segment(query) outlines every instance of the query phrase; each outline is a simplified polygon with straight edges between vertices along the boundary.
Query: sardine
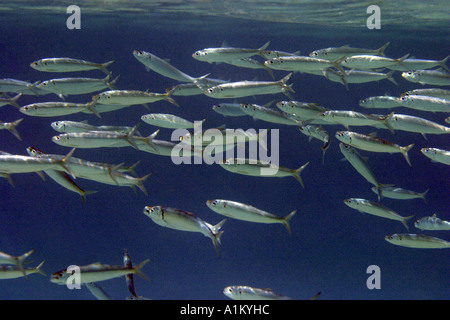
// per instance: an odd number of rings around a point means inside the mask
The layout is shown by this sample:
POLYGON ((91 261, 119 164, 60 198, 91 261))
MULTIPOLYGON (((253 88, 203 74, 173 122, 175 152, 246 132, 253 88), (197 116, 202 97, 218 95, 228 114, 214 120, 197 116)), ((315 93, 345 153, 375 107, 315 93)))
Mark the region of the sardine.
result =
MULTIPOLYGON (((82 284, 94 282, 94 283, 124 276, 128 274, 135 274, 141 277, 146 280, 148 280, 147 276, 141 272, 141 270, 145 264, 149 262, 148 258, 132 268, 116 265, 106 265, 99 263, 95 263, 83 266, 79 266, 80 285, 82 284)), ((50 280, 53 283, 60 285, 66 285, 69 277, 73 274, 71 272, 67 273, 67 269, 63 269, 52 274, 50 280)))
POLYGON ((448 165, 450 165, 450 151, 445 150, 437 148, 432 148, 428 147, 426 148, 422 148, 421 151, 424 155, 432 160, 432 162, 436 162, 441 163, 448 165))
POLYGON ((216 62, 223 62, 235 60, 244 58, 248 58, 255 55, 261 55, 262 57, 262 52, 269 46, 270 42, 270 40, 258 49, 240 48, 229 47, 223 46, 219 48, 207 48, 197 51, 192 54, 192 57, 197 60, 206 62, 211 63, 216 62))
POLYGON ((403 72, 402 77, 408 81, 416 83, 419 83, 423 85, 431 85, 446 86, 450 85, 450 72, 443 71, 439 70, 419 70, 415 71, 411 71, 403 72))
POLYGON ((69 58, 63 57, 65 58, 47 58, 38 60, 31 63, 30 66, 34 69, 39 71, 50 72, 67 72, 82 71, 98 69, 108 75, 110 72, 106 68, 115 61, 104 62, 106 63, 100 64, 78 59, 69 58))
POLYGON ((431 216, 424 217, 415 221, 414 226, 419 229, 424 230, 450 230, 450 222, 448 221, 439 219, 436 215, 437 214, 434 214, 431 216))
POLYGON ((225 222, 226 218, 215 225, 212 225, 193 215, 192 213, 173 208, 162 206, 146 206, 143 211, 144 214, 157 224, 164 227, 184 231, 202 233, 205 237, 209 237, 212 241, 217 254, 219 254, 218 248, 221 243, 221 238, 224 231, 220 229, 225 222))
POLYGON ((289 233, 291 233, 289 222, 290 220, 297 211, 297 210, 292 211, 291 213, 284 217, 280 217, 267 212, 250 205, 234 201, 227 200, 221 199, 215 199, 213 200, 208 200, 206 203, 209 208, 215 212, 230 218, 246 221, 260 223, 264 223, 268 224, 277 223, 283 224, 289 233))
POLYGON ((435 237, 427 236, 423 234, 393 234, 385 236, 385 240, 392 244, 411 248, 432 249, 437 249, 450 248, 450 242, 435 237))
POLYGON ((406 217, 401 216, 392 210, 384 206, 379 203, 364 199, 358 198, 349 198, 344 200, 345 204, 350 207, 361 212, 385 218, 402 222, 406 229, 409 230, 407 223, 407 221, 413 217, 414 215, 406 217))
POLYGON ((379 138, 372 135, 366 135, 354 132, 346 131, 338 131, 335 135, 336 138, 342 142, 356 148, 368 151, 375 152, 398 153, 402 153, 402 154, 410 167, 411 163, 408 156, 408 152, 415 144, 411 144, 403 147, 396 144, 392 142, 379 138))
POLYGON ((384 43, 384 45, 377 49, 355 48, 346 45, 339 47, 332 47, 321 49, 316 50, 311 52, 309 55, 311 57, 326 59, 334 61, 343 57, 347 57, 357 55, 373 55, 385 57, 384 51, 391 42, 384 43))
POLYGON ((303 188, 306 188, 300 175, 303 170, 308 166, 309 162, 306 163, 302 166, 295 170, 279 166, 279 165, 258 160, 249 159, 230 158, 226 160, 219 163, 220 166, 226 170, 235 173, 252 176, 267 177, 276 177, 281 178, 290 176, 297 180, 303 188), (264 174, 265 171, 268 174, 264 174))
POLYGON ((425 197, 429 190, 429 189, 421 193, 404 189, 402 188, 391 186, 382 185, 380 190, 379 191, 377 187, 372 187, 372 191, 376 193, 380 192, 382 195, 382 197, 385 197, 393 199, 404 200, 408 200, 412 199, 421 198, 426 202, 426 198, 425 197))

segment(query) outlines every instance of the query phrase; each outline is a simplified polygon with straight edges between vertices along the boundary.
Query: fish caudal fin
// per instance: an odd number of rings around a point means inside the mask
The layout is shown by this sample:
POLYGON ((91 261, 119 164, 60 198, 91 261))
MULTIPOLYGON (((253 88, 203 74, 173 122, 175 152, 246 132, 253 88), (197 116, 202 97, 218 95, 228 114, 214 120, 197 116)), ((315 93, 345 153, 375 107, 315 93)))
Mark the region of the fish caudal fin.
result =
POLYGON ((409 226, 408 228, 407 222, 408 220, 414 217, 414 215, 410 215, 412 216, 405 217, 403 218, 402 223, 405 227, 407 230, 408 232, 409 230, 409 226))
POLYGON ((293 211, 285 217, 283 218, 282 223, 285 227, 287 230, 290 235, 291 233, 291 231, 289 223, 290 220, 294 215, 297 211, 298 210, 295 210, 293 211))
POLYGON ((43 265, 45 261, 45 260, 41 262, 35 269, 36 273, 38 273, 44 276, 47 276, 47 274, 42 271, 41 268, 43 265))
POLYGON ((24 274, 25 278, 27 278, 27 276, 23 266, 24 261, 34 252, 34 250, 30 250, 30 251, 16 258, 16 262, 15 264, 20 271, 24 274))
POLYGON ((108 75, 111 73, 105 68, 114 62, 114 60, 108 62, 101 64, 100 63, 99 69, 106 74, 108 75))
POLYGON ((407 162, 409 166, 412 166, 410 161, 409 159, 408 152, 414 145, 415 144, 410 144, 410 145, 403 147, 401 147, 401 151, 407 162))
POLYGON ((220 230, 223 225, 226 221, 228 219, 224 219, 217 224, 213 226, 210 226, 212 233, 213 236, 212 239, 214 247, 218 256, 220 255, 219 252, 218 247, 220 246, 221 242, 221 236, 222 236, 224 231, 222 230, 220 230))
POLYGON ((427 190, 422 193, 420 193, 421 198, 424 200, 425 204, 427 204, 426 195, 429 191, 430 189, 428 188, 427 190))
POLYGON ((147 264, 150 260, 151 259, 146 259, 137 265, 132 268, 130 273, 131 273, 135 274, 139 276, 145 280, 150 281, 150 280, 141 270, 145 264, 147 264))
POLYGON ((440 67, 441 67, 447 71, 448 72, 450 72, 450 70, 447 66, 446 63, 447 61, 450 57, 450 55, 448 56, 442 60, 440 62, 440 67))
POLYGON ((391 42, 388 42, 385 44, 377 50, 377 55, 384 57, 385 57, 385 56, 384 52, 386 48, 387 48, 390 43, 391 42))
POLYGON ((19 141, 22 141, 22 137, 21 139, 20 135, 16 129, 16 126, 20 124, 19 123, 23 121, 23 118, 17 120, 13 122, 12 122, 7 126, 7 130, 11 132, 19 141))
POLYGON ((293 171, 293 177, 300 183, 303 188, 305 188, 303 181, 301 177, 301 172, 308 166, 310 162, 308 162, 304 164, 304 165, 297 169, 293 171))

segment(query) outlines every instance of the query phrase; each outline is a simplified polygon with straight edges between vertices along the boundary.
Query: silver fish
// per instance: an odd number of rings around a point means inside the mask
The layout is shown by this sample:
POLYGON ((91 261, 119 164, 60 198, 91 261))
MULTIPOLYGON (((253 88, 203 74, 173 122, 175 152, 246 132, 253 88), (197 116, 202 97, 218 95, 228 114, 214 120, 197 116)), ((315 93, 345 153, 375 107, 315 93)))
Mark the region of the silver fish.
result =
POLYGON ((111 90, 115 90, 114 85, 118 79, 118 77, 111 81, 109 81, 110 77, 109 73, 105 78, 101 79, 91 78, 60 78, 44 81, 38 84, 37 87, 54 93, 63 98, 64 96, 85 94, 102 90, 108 88, 111 90))
POLYGON ((208 200, 206 203, 209 208, 215 212, 230 218, 246 221, 258 223, 264 223, 268 224, 277 223, 283 224, 289 233, 291 233, 289 222, 297 210, 292 211, 291 213, 284 217, 280 217, 267 212, 250 205, 234 201, 227 200, 221 199, 215 199, 213 200, 208 200))
POLYGON ((285 84, 291 78, 292 72, 279 81, 242 81, 226 83, 211 87, 204 91, 204 94, 210 97, 215 98, 234 98, 251 96, 256 95, 283 93, 289 96, 288 91, 295 92, 290 85, 285 84))
POLYGON ((384 43, 384 45, 377 49, 355 48, 346 45, 339 47, 331 47, 312 51, 309 55, 311 57, 326 59, 334 61, 341 58, 356 55, 373 55, 385 57, 384 51, 391 42, 384 43))
POLYGON ((65 58, 46 58, 35 61, 30 64, 32 68, 39 71, 50 72, 67 72, 82 71, 98 69, 108 75, 110 72, 105 68, 115 61, 104 62, 106 63, 100 64, 78 59, 69 58, 63 57, 65 58))
POLYGON ((390 209, 384 206, 379 203, 364 199, 358 198, 349 198, 344 200, 345 204, 350 207, 361 212, 366 213, 377 216, 402 222, 406 229, 409 230, 407 223, 407 221, 414 216, 403 217, 398 214, 390 209))
POLYGON ((450 151, 445 150, 437 148, 432 148, 428 147, 426 148, 422 148, 421 151, 424 155, 432 160, 432 162, 436 162, 441 163, 448 165, 450 165, 450 151))
POLYGON ((246 58, 256 55, 262 55, 262 52, 269 46, 270 42, 270 40, 258 49, 240 48, 229 47, 223 46, 219 48, 207 48, 197 51, 192 54, 192 57, 197 60, 206 62, 210 63, 215 62, 225 62, 239 59, 246 58))
POLYGON ((359 106, 366 108, 394 108, 402 106, 399 102, 397 97, 387 96, 372 96, 374 97, 370 97, 360 100, 359 102, 359 106))
POLYGON ((340 62, 340 65, 347 68, 361 70, 372 69, 376 69, 386 67, 393 65, 401 64, 409 55, 409 53, 397 59, 393 59, 374 55, 355 55, 347 57, 340 62))
POLYGON ((270 289, 264 289, 256 288, 248 286, 228 286, 223 289, 223 294, 229 298, 235 300, 292 300, 291 298, 279 294, 274 292, 270 289))
POLYGON ((45 276, 47 275, 41 270, 41 268, 45 262, 43 260, 39 265, 33 268, 23 268, 21 269, 16 266, 11 265, 9 266, 0 266, 0 279, 12 279, 19 278, 25 276, 25 277, 31 274, 38 273, 45 276))
MULTIPOLYGON (((421 198, 426 202, 426 198, 425 197, 429 190, 428 188, 425 192, 420 193, 413 191, 407 190, 402 188, 391 186, 382 185, 381 188, 380 192, 382 195, 382 197, 385 197, 393 199, 404 200, 408 200, 412 199, 421 198)), ((377 193, 380 191, 375 187, 373 187, 372 190, 373 192, 377 193)))
POLYGON ((450 100, 433 97, 414 95, 405 95, 397 99, 401 106, 417 110, 432 112, 450 112, 450 100))
POLYGON ((378 180, 372 171, 367 162, 356 150, 349 145, 340 142, 339 146, 341 151, 344 156, 359 174, 364 177, 367 181, 373 185, 378 195, 378 200, 380 200, 382 196, 383 186, 378 180))
POLYGON ((195 82, 201 79, 205 76, 199 78, 195 78, 190 76, 171 65, 167 60, 162 59, 151 53, 141 50, 134 50, 133 53, 134 57, 146 67, 147 71, 151 70, 163 76, 182 82, 195 82))
POLYGON ((165 93, 154 93, 145 91, 131 90, 111 90, 109 91, 105 91, 94 96, 93 97, 93 102, 100 104, 115 105, 130 105, 151 103, 162 100, 165 100, 177 106, 179 106, 175 100, 170 97, 171 93, 170 91, 165 93))
POLYGON ((89 113, 94 114, 98 117, 101 118, 95 107, 95 103, 91 102, 84 104, 78 103, 56 102, 44 102, 40 103, 35 103, 23 106, 19 110, 20 112, 29 116, 48 117, 67 115, 81 112, 85 111, 89 113))
POLYGON ((218 164, 226 170, 235 173, 252 176, 265 177, 277 177, 281 178, 290 176, 297 180, 304 189, 305 187, 303 181, 300 175, 303 170, 308 166, 309 162, 306 163, 302 166, 295 170, 279 166, 279 165, 258 160, 250 159, 230 158, 223 161, 218 164), (263 173, 267 171, 267 174, 263 173))
POLYGON ((202 234, 206 237, 209 237, 212 241, 217 254, 219 254, 218 247, 221 242, 221 237, 224 231, 220 229, 225 222, 226 218, 214 226, 206 222, 189 212, 173 208, 162 206, 146 206, 143 211, 144 214, 149 217, 152 221, 161 226, 177 230, 192 232, 197 232, 202 234))
POLYGON ((394 130, 399 130, 420 133, 425 137, 425 134, 446 134, 450 133, 450 128, 431 121, 427 120, 423 118, 409 115, 397 114, 393 112, 385 117, 385 122, 394 130))
POLYGON ((414 226, 419 229, 424 230, 450 230, 450 222, 448 221, 442 220, 437 217, 436 214, 434 214, 431 216, 424 217, 415 221, 414 226))
MULTIPOLYGON (((106 265, 99 263, 95 263, 83 266, 79 266, 80 276, 80 284, 82 284, 94 282, 94 283, 124 276, 128 274, 135 274, 141 277, 146 280, 148 280, 147 276, 141 272, 141 270, 145 264, 149 262, 148 258, 132 268, 122 266, 114 265, 106 265)), ((67 269, 63 269, 52 274, 50 280, 53 283, 60 285, 66 285, 68 279, 72 274, 71 272, 67 272, 67 269)))
POLYGON ((417 95, 433 97, 444 99, 450 99, 450 90, 443 89, 439 88, 425 88, 423 89, 416 89, 405 92, 401 94, 401 96, 410 95, 417 95))
POLYGON ((300 125, 299 127, 299 131, 303 133, 304 135, 308 136, 310 140, 313 138, 315 138, 323 142, 325 142, 324 143, 321 148, 322 152, 323 152, 322 163, 324 163, 324 158, 326 150, 329 148, 330 144, 330 137, 327 131, 321 127, 316 125, 300 125))
POLYGON ((403 147, 396 144, 392 142, 379 138, 372 135, 366 135, 354 132, 346 131, 339 131, 334 135, 337 139, 344 143, 352 146, 356 148, 368 151, 375 152, 398 153, 402 153, 402 154, 410 167, 411 163, 408 156, 408 152, 415 144, 411 144, 403 147))
POLYGON ((427 236, 423 234, 393 234, 385 236, 385 240, 392 244, 411 248, 432 249, 437 249, 450 248, 450 242, 434 237, 427 236))
POLYGON ((450 72, 447 72, 439 70, 419 70, 415 71, 402 72, 402 77, 408 81, 416 83, 419 83, 423 85, 433 85, 446 86, 450 85, 450 72))
POLYGON ((441 67, 447 71, 450 71, 446 64, 447 61, 450 57, 450 55, 445 58, 441 60, 414 59, 407 59, 403 60, 401 64, 393 65, 386 67, 389 69, 397 71, 407 71, 422 70, 429 69, 437 67, 441 67))
POLYGON ((10 122, 0 122, 0 130, 3 129, 5 129, 12 133, 18 140, 22 141, 22 139, 19 133, 16 129, 16 128, 23 120, 23 118, 10 122))

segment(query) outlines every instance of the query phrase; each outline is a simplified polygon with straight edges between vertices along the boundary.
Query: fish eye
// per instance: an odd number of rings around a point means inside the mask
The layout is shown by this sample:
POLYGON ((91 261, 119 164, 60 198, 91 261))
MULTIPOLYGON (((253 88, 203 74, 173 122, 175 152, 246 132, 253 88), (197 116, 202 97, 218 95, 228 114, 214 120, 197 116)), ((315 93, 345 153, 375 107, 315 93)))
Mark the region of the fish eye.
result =
POLYGON ((269 63, 272 64, 274 63, 273 60, 269 60, 269 63))
POLYGON ((197 52, 195 52, 195 55, 198 56, 200 54, 197 52))
POLYGON ((220 91, 223 91, 225 89, 221 88, 220 87, 220 91))
POLYGON ((217 201, 213 201, 210 203, 214 206, 218 205, 217 204, 217 201))
POLYGON ((211 88, 207 90, 210 94, 211 93, 213 92, 213 89, 211 88))

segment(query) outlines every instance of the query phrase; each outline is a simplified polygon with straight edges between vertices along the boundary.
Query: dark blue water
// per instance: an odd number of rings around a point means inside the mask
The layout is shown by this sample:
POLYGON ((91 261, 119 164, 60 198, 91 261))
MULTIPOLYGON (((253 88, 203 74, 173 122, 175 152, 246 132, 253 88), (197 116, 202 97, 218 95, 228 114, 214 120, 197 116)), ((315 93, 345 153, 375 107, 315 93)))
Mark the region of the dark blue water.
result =
MULTIPOLYGON (((31 267, 45 260, 43 270, 49 277, 36 274, 24 279, 0 280, 0 299, 95 299, 87 289, 72 290, 49 282, 50 274, 72 265, 84 265, 96 262, 121 266, 123 248, 127 249, 135 265, 149 257, 150 261, 142 270, 151 281, 135 278, 136 293, 150 299, 228 299, 221 292, 228 285, 244 285, 267 288, 296 299, 308 299, 320 290, 324 299, 449 299, 449 255, 446 249, 424 250, 395 246, 383 240, 386 234, 407 232, 400 222, 359 213, 343 204, 344 198, 357 197, 377 200, 369 185, 342 157, 334 133, 344 127, 332 125, 325 127, 333 138, 323 163, 319 140, 308 141, 295 127, 272 124, 247 118, 225 118, 211 110, 212 105, 222 101, 200 96, 175 97, 180 109, 164 101, 151 104, 151 112, 171 113, 192 120, 207 119, 203 126, 213 127, 225 124, 230 128, 280 129, 280 165, 294 169, 310 161, 302 175, 306 190, 291 178, 261 178, 233 174, 216 165, 174 165, 170 158, 126 148, 76 149, 74 156, 88 160, 130 165, 141 160, 136 170, 139 176, 153 173, 145 183, 149 196, 125 187, 106 185, 77 178, 80 188, 99 191, 88 197, 85 206, 77 194, 62 188, 49 178, 44 182, 35 174, 13 174, 14 188, 5 180, 0 181, 0 250, 16 256, 34 248, 31 267), (205 201, 216 197, 247 203, 280 216, 298 209, 291 221, 291 235, 280 225, 259 224, 230 219, 225 224, 219 258, 210 240, 197 233, 182 232, 158 226, 142 213, 144 206, 162 205, 189 211, 213 225, 224 218, 207 208, 205 201), (368 290, 366 268, 375 264, 381 269, 381 289, 368 290)), ((28 67, 31 62, 46 57, 71 57, 97 62, 116 61, 109 67, 114 75, 120 75, 117 88, 161 92, 178 83, 146 69, 132 55, 132 50, 144 50, 171 61, 173 65, 193 77, 211 73, 211 77, 234 80, 271 80, 265 71, 244 69, 223 64, 212 65, 194 60, 190 55, 198 49, 221 46, 224 40, 234 47, 258 48, 270 39, 270 49, 307 54, 316 49, 347 44, 356 47, 378 48, 389 40, 386 56, 397 58, 407 53, 418 58, 439 60, 449 55, 448 36, 441 30, 423 30, 415 25, 416 38, 405 25, 401 30, 383 26, 381 30, 346 29, 217 18, 198 19, 197 24, 181 23, 183 17, 169 15, 136 24, 125 16, 106 18, 82 16, 82 30, 68 30, 65 24, 66 14, 31 22, 18 16, 15 23, 2 23, 0 78, 13 78, 32 82, 67 76, 104 77, 100 70, 63 75, 40 72, 28 67)), ((420 192, 430 189, 426 203, 420 199, 404 201, 384 198, 381 202, 403 216, 416 215, 408 224, 412 233, 421 232, 412 225, 416 219, 436 213, 442 219, 449 220, 449 168, 443 164, 433 163, 419 151, 424 147, 435 147, 450 150, 450 142, 445 135, 428 135, 426 140, 419 134, 397 131, 394 135, 386 130, 378 130, 378 136, 402 145, 416 144, 409 154, 412 164, 410 168, 401 154, 362 153, 369 157, 370 166, 380 181, 420 192)), ((8 121, 24 118, 18 129, 24 141, 19 141, 7 131, 0 131, 0 150, 25 155, 29 145, 49 153, 66 154, 70 149, 51 143, 51 137, 57 134, 49 125, 56 120, 88 121, 95 125, 135 125, 148 110, 138 104, 125 109, 103 114, 100 120, 95 115, 77 114, 64 117, 44 118, 25 116, 10 106, 0 108, 0 120, 8 121)), ((293 74, 292 79, 295 100, 318 103, 331 109, 371 112, 358 106, 358 100, 371 96, 388 94, 394 96, 422 86, 405 81, 397 71, 394 75, 399 87, 386 80, 364 84, 351 84, 349 92, 341 85, 313 75, 293 74)), ((129 295, 124 278, 98 283, 115 299, 123 299, 129 295)), ((447 114, 419 112, 401 108, 398 112, 420 116, 443 124, 447 114)), ((286 100, 285 95, 246 97, 237 101, 264 104, 272 100, 286 100)), ((59 100, 56 96, 21 96, 19 104, 59 100)), ((90 101, 93 94, 67 97, 67 101, 84 103, 90 101)), ((156 129, 142 122, 139 130, 146 136, 156 129)), ((171 130, 161 129, 158 139, 170 140, 171 130)), ((448 231, 426 233, 449 241, 448 231)), ((376 129, 368 127, 354 127, 354 131, 369 133, 376 129)), ((277 80, 285 76, 286 72, 274 71, 277 80)))

